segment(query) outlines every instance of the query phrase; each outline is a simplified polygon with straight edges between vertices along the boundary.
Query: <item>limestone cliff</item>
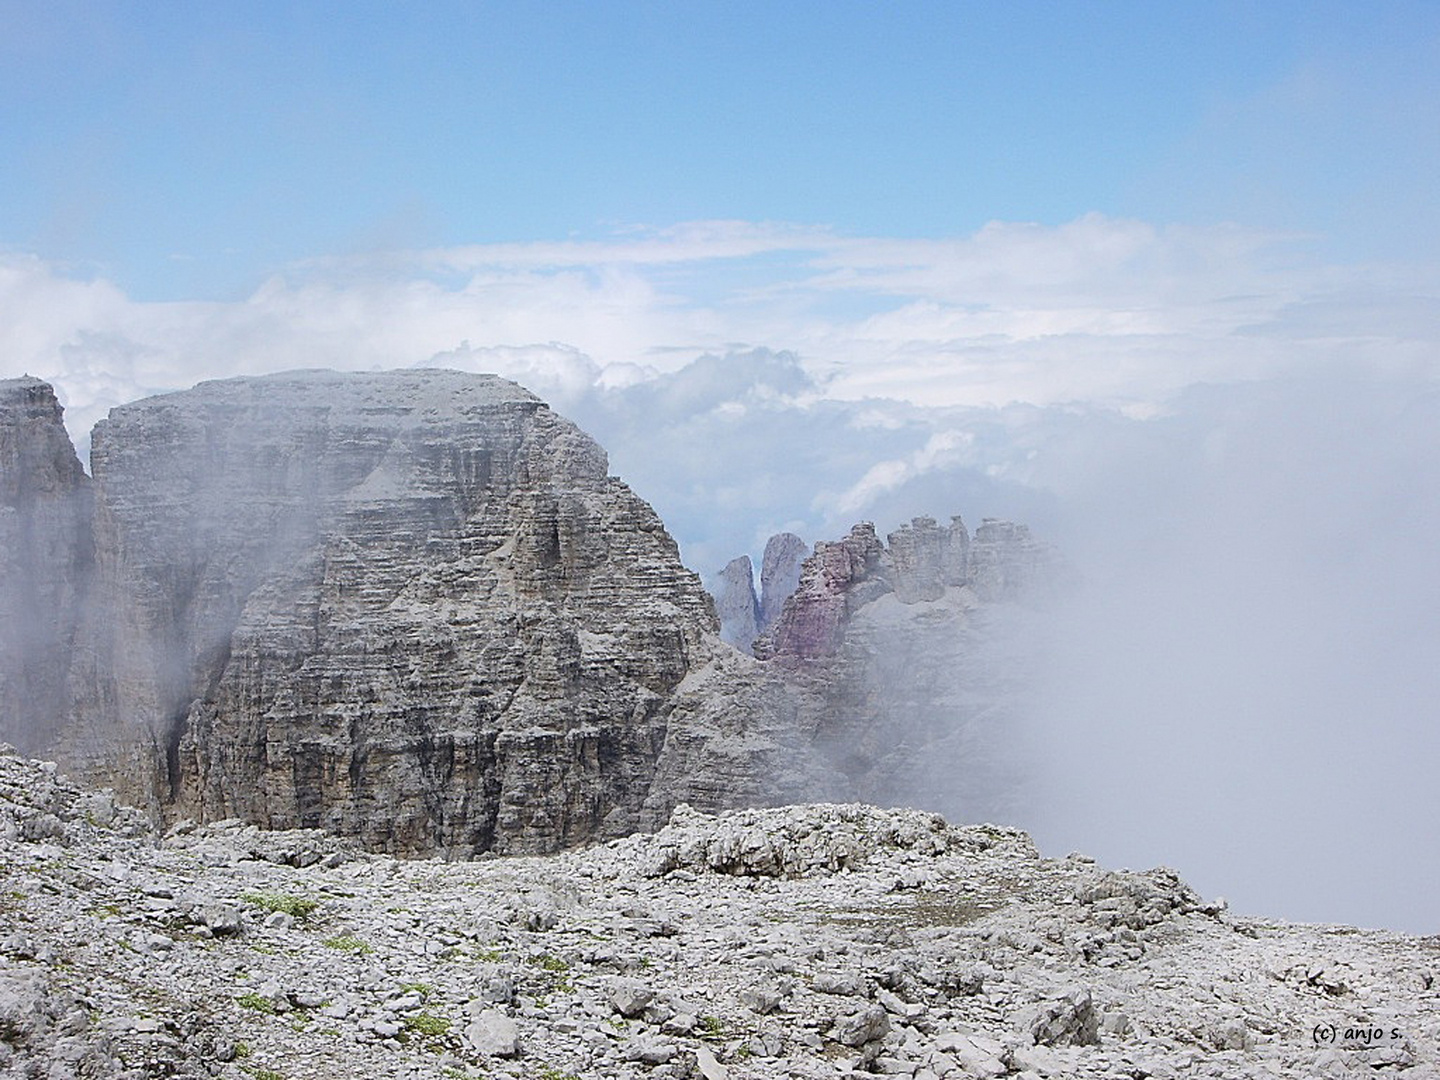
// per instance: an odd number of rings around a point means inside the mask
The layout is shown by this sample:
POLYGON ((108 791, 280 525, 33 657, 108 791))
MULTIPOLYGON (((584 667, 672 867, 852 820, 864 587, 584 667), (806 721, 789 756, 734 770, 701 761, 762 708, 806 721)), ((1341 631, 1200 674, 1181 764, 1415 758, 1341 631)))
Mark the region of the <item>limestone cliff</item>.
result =
POLYGON ((799 537, 789 532, 772 535, 767 542, 762 559, 760 595, 756 595, 753 565, 748 555, 739 556, 725 566, 713 583, 713 593, 721 626, 721 638, 743 653, 752 654, 754 640, 778 621, 787 600, 799 584, 801 567, 810 550, 799 537))
POLYGON ((92 433, 92 483, 75 460, 51 389, 36 379, 4 384, 0 404, 3 643, 0 678, 6 736, 122 793, 161 820, 238 818, 270 828, 321 828, 391 852, 540 851, 657 826, 680 801, 708 810, 827 798, 921 803, 967 817, 986 816, 991 789, 1012 792, 992 760, 1024 671, 995 652, 1026 636, 1007 629, 1022 601, 1043 592, 1056 560, 1020 526, 988 521, 975 532, 921 518, 881 542, 868 524, 803 560, 804 543, 786 533, 766 546, 759 599, 748 557, 729 568, 745 645, 757 631, 756 660, 722 643, 714 606, 651 508, 609 472, 604 450, 524 389, 498 378, 442 370, 357 374, 310 372, 221 381, 119 407, 92 433))
POLYGON ((37 378, 0 380, 0 740, 35 753, 52 743, 65 708, 65 685, 73 636, 90 564, 89 519, 89 483, 62 424, 63 411, 51 386, 37 378))
POLYGON ((750 653, 752 643, 759 631, 760 603, 755 594, 753 567, 748 555, 740 555, 726 565, 715 582, 714 595, 722 639, 744 653, 750 653))
POLYGON ((786 601, 798 586, 803 563, 810 553, 809 548, 798 535, 787 532, 771 536, 767 542, 762 558, 761 583, 758 626, 761 631, 767 630, 779 619, 786 601))
POLYGON ((652 509, 608 472, 605 452, 523 388, 495 377, 414 371, 358 375, 312 372, 218 382, 116 408, 93 434, 97 592, 80 632, 68 753, 82 770, 120 776, 122 790, 169 818, 241 818, 270 827, 318 827, 396 852, 545 849, 656 825, 678 800, 711 807, 777 801, 820 793, 803 744, 749 669, 716 676, 743 661, 721 645, 712 604, 652 509))

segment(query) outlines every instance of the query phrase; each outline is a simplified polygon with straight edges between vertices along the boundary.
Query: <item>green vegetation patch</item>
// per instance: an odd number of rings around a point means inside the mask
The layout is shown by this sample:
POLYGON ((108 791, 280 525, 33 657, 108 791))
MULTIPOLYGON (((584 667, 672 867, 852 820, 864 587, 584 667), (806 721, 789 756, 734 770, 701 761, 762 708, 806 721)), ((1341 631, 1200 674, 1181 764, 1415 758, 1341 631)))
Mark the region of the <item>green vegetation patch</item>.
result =
POLYGON ((247 992, 237 997, 237 1002, 241 1007, 272 1015, 276 1013, 276 1007, 274 1002, 268 998, 253 992, 247 992))
POLYGON ((452 1025, 451 1020, 426 1012, 416 1014, 405 1017, 404 1022, 406 1028, 424 1036, 437 1037, 445 1035, 450 1031, 452 1025))
POLYGON ((358 955, 367 955, 374 951, 372 946, 354 935, 347 934, 325 939, 322 943, 325 947, 358 955))

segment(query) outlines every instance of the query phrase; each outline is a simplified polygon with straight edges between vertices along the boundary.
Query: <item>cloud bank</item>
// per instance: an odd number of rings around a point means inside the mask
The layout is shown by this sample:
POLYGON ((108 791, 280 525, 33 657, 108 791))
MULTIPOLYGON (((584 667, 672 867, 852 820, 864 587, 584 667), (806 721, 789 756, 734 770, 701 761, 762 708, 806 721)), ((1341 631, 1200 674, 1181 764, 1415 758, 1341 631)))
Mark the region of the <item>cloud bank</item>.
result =
POLYGON ((1330 266, 1307 255, 1303 238, 1232 227, 1164 227, 1091 215, 1057 228, 997 222, 969 236, 942 241, 844 237, 823 229, 731 222, 705 222, 617 236, 610 241, 507 244, 310 261, 283 269, 243 302, 137 303, 103 280, 86 280, 29 256, 0 256, 0 346, 7 368, 37 371, 63 384, 77 427, 84 429, 108 407, 137 393, 189 385, 202 378, 307 366, 363 368, 417 364, 463 345, 521 359, 524 373, 543 376, 532 349, 554 343, 593 362, 601 386, 673 372, 699 356, 750 344, 794 352, 828 399, 884 398, 925 405, 1090 402, 1143 410, 1196 382, 1262 378, 1336 361, 1394 369, 1432 371, 1438 330, 1435 268, 1330 266))

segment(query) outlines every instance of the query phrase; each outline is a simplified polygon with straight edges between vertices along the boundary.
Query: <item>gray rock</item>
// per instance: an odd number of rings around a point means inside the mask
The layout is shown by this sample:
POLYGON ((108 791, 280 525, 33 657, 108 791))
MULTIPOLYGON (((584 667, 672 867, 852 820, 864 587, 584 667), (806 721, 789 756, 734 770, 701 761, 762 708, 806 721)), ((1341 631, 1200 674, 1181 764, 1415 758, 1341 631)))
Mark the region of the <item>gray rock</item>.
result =
POLYGON ((847 996, 863 995, 865 989, 863 980, 854 973, 821 972, 816 974, 812 982, 812 989, 819 993, 847 996))
MULTIPOLYGON (((679 800, 711 808, 816 797, 830 777, 806 759, 800 717, 783 689, 721 645, 712 603, 651 508, 611 475, 601 447, 522 388, 495 377, 437 370, 359 374, 309 372, 221 381, 116 408, 93 434, 96 578, 76 631, 65 761, 74 774, 115 781, 118 794, 169 820, 243 819, 273 829, 320 828, 393 853, 537 852, 659 825, 679 800)), ((265 855, 295 867, 317 862, 318 851, 300 847, 265 855)))
POLYGON ((1098 1044, 1100 1019, 1088 990, 1075 989, 1036 1008, 1026 1023, 1026 1028, 1036 1044, 1048 1046, 1071 1045, 1081 1046, 1098 1044))
POLYGON ((707 1047, 700 1045, 695 1050, 697 1067, 703 1080, 729 1080, 729 1070, 718 1061, 707 1047))
MULTIPOLYGON (((1034 540, 1025 527, 987 519, 972 540, 962 520, 956 516, 947 527, 921 517, 881 541, 870 523, 859 523, 840 541, 817 543, 780 618, 754 642, 753 653, 822 702, 824 743, 834 751, 828 762, 864 801, 928 806, 965 820, 1007 820, 1023 807, 1025 767, 1017 752, 1019 716, 1037 660, 1035 619, 1068 582, 1070 572, 1054 550, 1034 540)), ((902 875, 901 882, 917 888, 924 883, 902 875)))
POLYGON ((76 630, 93 568, 91 540, 91 487, 62 422, 63 411, 50 385, 36 378, 0 379, 0 739, 30 754, 51 753, 69 707, 67 682, 76 630))
POLYGON ((518 1027, 512 1019, 498 1010, 488 1009, 483 1011, 465 1027, 463 1037, 466 1045, 475 1052, 483 1055, 497 1057, 515 1057, 519 1051, 519 1036, 518 1027))
POLYGON ((515 997, 515 990, 513 977, 509 972, 502 970, 494 970, 485 975, 480 985, 479 994, 484 1001, 508 1005, 512 1003, 515 997))
POLYGON ((799 536, 787 532, 771 536, 766 544, 762 558, 761 575, 761 594, 759 604, 759 630, 768 630, 781 616, 785 602, 798 586, 804 561, 811 551, 799 536))
POLYGON ((754 586, 753 568, 749 557, 742 555, 728 563, 718 576, 713 590, 720 627, 720 638, 748 655, 751 645, 758 632, 758 606, 754 586))
MULTIPOLYGON (((948 825, 931 814, 852 805, 803 805, 711 815, 681 809, 663 830, 547 857, 444 861, 361 855, 335 867, 283 865, 248 856, 259 835, 239 822, 136 838, 81 825, 82 793, 53 771, 0 750, 0 819, 43 805, 72 831, 68 847, 0 840, 4 939, 15 938, 27 958, 0 953, 0 1076, 121 1080, 141 1062, 154 1073, 199 1080, 248 1046, 239 1071, 412 1080, 418 1070, 665 1080, 889 1075, 929 1080, 1119 1076, 1264 1078, 1394 1072, 1430 1077, 1440 1061, 1433 1020, 1434 942, 1401 934, 1215 916, 1187 904, 1187 890, 1166 871, 1108 873, 1088 862, 1044 859, 1018 830, 948 825), (322 899, 322 911, 292 930, 253 922, 245 936, 202 936, 178 925, 178 912, 260 892, 322 899), (1380 1029, 1368 1046, 1316 1051, 1308 1040, 1316 1020, 1363 1015, 1380 1029), (622 970, 653 997, 631 1018, 620 1016, 606 993, 622 970), (561 928, 535 932, 507 916, 548 895, 564 916, 561 928), (478 997, 486 979, 512 977, 519 1011, 513 1017, 478 997), (1127 906, 1159 921, 1140 930, 1096 921, 1127 906), (879 1000, 818 992, 839 971, 879 1000), (773 986, 787 1008, 757 1017, 750 990, 773 986), (903 869, 924 870, 924 890, 896 894, 887 887, 903 869), (173 922, 178 931, 163 955, 134 947, 173 922), (980 993, 950 994, 944 987, 971 968, 983 977, 980 993), (673 851, 675 870, 659 878, 645 876, 657 849, 673 851), (1100 1015, 1105 1044, 1085 1043, 1088 1016, 1100 1015), (1086 990, 1056 995, 1057 980, 1082 977, 1086 990), (1146 946, 1141 959, 1112 951, 1134 940, 1146 946), (1096 962, 1084 950, 1100 937, 1108 951, 1096 962), (677 927, 672 937, 651 936, 657 924, 677 927)), ((304 836, 275 833, 276 849, 303 850, 304 836)))
POLYGON ((654 997, 654 992, 645 984, 637 980, 625 978, 614 978, 609 981, 606 988, 606 998, 612 1008, 622 1016, 628 1019, 640 1016, 654 997))
POLYGON ((741 1001, 747 1008, 760 1015, 767 1015, 775 1011, 782 1001, 782 995, 772 988, 761 986, 752 986, 741 991, 741 1001))
POLYGON ((890 1021, 886 1010, 877 1005, 869 1005, 837 1019, 831 1031, 831 1037, 840 1044, 851 1047, 858 1048, 884 1037, 890 1031, 890 1021))
POLYGON ((243 933, 245 924, 243 911, 237 906, 230 904, 207 904, 201 906, 196 913, 201 923, 205 926, 216 936, 231 936, 243 933))
POLYGON ((649 1065, 662 1065, 672 1060, 677 1054, 679 1050, 678 1046, 669 1040, 642 1038, 631 1041, 625 1048, 624 1056, 626 1061, 636 1061, 649 1065))

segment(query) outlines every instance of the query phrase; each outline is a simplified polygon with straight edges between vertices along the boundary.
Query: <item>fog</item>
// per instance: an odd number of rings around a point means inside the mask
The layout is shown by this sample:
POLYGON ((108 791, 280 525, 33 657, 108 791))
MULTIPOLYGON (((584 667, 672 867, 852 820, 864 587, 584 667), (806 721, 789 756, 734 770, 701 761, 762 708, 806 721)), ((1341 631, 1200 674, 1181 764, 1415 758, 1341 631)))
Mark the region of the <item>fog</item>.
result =
MULTIPOLYGON (((1337 368, 1273 380, 1191 387, 1145 419, 1093 406, 927 409, 890 402, 796 404, 760 390, 791 364, 783 355, 762 354, 688 378, 706 390, 679 404, 673 387, 650 387, 644 409, 612 396, 575 403, 612 453, 612 466, 655 502, 696 568, 711 573, 741 551, 758 561, 765 535, 787 527, 812 540, 839 537, 854 520, 872 519, 883 533, 916 514, 1015 517, 1061 549, 1080 574, 1081 586, 1039 624, 1044 639, 1016 652, 1032 681, 1014 751, 1027 776, 1016 817, 1050 855, 1079 850, 1112 865, 1175 867, 1203 892, 1248 913, 1436 932, 1440 858, 1432 837, 1440 823, 1440 723, 1440 390, 1427 380, 1337 368), (958 434, 949 453, 927 452, 945 432, 958 434)), ((933 775, 913 801, 934 803, 933 775)))
POLYGON ((1063 609, 1030 732, 1042 795, 1025 822, 1051 854, 1078 848, 1110 864, 1171 864, 1203 891, 1248 912, 1437 932, 1440 859, 1434 840, 1440 810, 1435 768, 1440 752, 1440 394, 1424 385, 1337 375, 1190 391, 1167 418, 1069 433, 1036 462, 1033 481, 1063 491, 1054 535, 1085 574, 1085 585, 1063 609))

